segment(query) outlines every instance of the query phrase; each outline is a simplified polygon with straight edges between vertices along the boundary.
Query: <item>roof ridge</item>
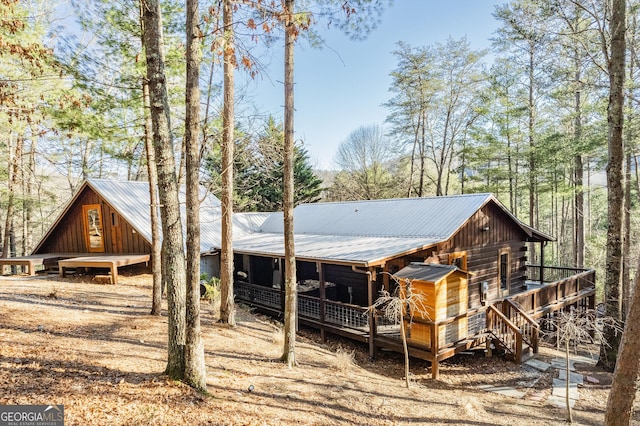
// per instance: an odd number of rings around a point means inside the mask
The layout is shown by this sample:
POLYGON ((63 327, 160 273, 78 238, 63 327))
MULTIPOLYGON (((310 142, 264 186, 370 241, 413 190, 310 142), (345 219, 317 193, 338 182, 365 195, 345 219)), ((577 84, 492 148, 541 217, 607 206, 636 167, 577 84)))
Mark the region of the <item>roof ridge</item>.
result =
POLYGON ((428 200, 452 198, 475 197, 483 197, 494 196, 494 194, 489 192, 484 192, 480 193, 452 194, 447 195, 435 196, 411 197, 388 198, 364 200, 356 200, 336 201, 312 203, 303 203, 298 205, 298 207, 305 206, 333 205, 340 204, 372 203, 399 201, 415 201, 428 200))

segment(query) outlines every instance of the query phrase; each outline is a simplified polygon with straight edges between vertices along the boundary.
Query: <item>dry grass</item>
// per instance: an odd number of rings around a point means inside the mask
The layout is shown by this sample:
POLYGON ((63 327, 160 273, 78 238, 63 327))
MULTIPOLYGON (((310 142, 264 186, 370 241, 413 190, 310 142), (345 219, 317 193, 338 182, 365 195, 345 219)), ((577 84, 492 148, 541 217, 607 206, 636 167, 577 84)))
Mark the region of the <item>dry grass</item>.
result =
MULTIPOLYGON (((66 425, 176 425, 180 424, 199 425, 224 424, 233 425, 349 425, 353 424, 384 425, 412 424, 539 425, 563 424, 564 411, 530 399, 514 399, 478 390, 475 386, 482 384, 519 386, 525 382, 531 382, 530 371, 503 359, 463 355, 441 363, 441 381, 431 381, 429 363, 412 359, 411 375, 416 385, 409 389, 404 388, 402 355, 384 352, 373 362, 368 359, 366 347, 332 336, 327 343, 320 342, 319 333, 302 329, 297 344, 298 367, 290 369, 277 361, 282 349, 282 331, 272 320, 242 309, 238 311, 238 327, 231 328, 217 323, 217 307, 206 303, 202 305, 202 327, 206 353, 208 395, 198 394, 188 387, 170 380, 162 374, 166 361, 167 316, 150 317, 151 281, 149 275, 134 277, 123 274, 118 286, 96 284, 88 277, 76 279, 38 278, 0 278, 0 404, 64 404, 66 425)), ((608 386, 592 385, 583 389, 574 413, 577 424, 602 424, 608 386)), ((550 390, 551 373, 545 373, 538 380, 532 392, 550 390)), ((611 375, 600 373, 603 383, 611 375)))
POLYGON ((351 370, 355 365, 355 351, 351 349, 351 351, 339 348, 335 353, 334 368, 341 372, 347 372, 351 370))

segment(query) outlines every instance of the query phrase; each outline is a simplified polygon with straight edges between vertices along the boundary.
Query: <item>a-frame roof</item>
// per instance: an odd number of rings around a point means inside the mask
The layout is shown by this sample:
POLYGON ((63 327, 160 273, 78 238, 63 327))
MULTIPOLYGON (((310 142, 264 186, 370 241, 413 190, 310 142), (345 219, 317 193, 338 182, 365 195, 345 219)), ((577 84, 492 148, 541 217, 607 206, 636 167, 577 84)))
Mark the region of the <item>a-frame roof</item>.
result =
MULTIPOLYGON (((151 245, 152 235, 149 186, 149 182, 133 181, 120 181, 101 179, 88 179, 79 188, 46 234, 37 245, 33 251, 35 253, 54 230, 56 226, 64 217, 85 188, 89 188, 97 194, 126 221, 151 245)), ((220 202, 215 196, 200 187, 200 199, 202 200, 200 208, 201 234, 201 252, 209 251, 213 247, 219 247, 221 243, 220 202)), ((184 186, 179 193, 181 214, 184 219, 186 214, 185 199, 185 191, 184 186)))

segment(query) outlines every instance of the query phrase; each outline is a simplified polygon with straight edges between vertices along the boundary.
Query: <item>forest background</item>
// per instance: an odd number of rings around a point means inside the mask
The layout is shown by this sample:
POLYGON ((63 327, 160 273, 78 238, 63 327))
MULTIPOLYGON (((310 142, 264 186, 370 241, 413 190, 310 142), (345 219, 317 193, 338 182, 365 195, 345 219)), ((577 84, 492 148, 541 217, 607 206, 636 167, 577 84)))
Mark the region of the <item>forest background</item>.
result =
MULTIPOLYGON (((604 278, 607 225, 607 105, 609 93, 606 47, 609 37, 604 20, 609 16, 601 3, 590 0, 549 2, 519 0, 495 6, 494 17, 500 23, 488 51, 473 50, 468 40, 448 38, 431 45, 414 45, 398 40, 386 107, 389 113, 384 123, 353 123, 354 131, 340 144, 334 157, 338 170, 315 170, 303 139, 296 140, 296 203, 492 192, 522 221, 558 238, 544 253, 548 264, 594 268, 604 278)), ((5 129, 0 140, 0 157, 7 166, 0 168, 0 218, 3 255, 27 255, 77 188, 87 177, 146 181, 145 126, 142 90, 145 70, 139 9, 128 2, 73 2, 63 7, 55 2, 6 0, 0 3, 0 125, 5 129)), ((236 88, 235 124, 235 211, 272 211, 282 209, 283 125, 272 111, 264 111, 241 86, 236 88)), ((201 25, 203 56, 201 79, 201 179, 216 195, 220 192, 222 121, 222 57, 218 15, 203 1, 201 25)), ((631 284, 637 252, 638 158, 637 84, 638 80, 637 36, 638 1, 628 1, 625 103, 625 212, 623 232, 624 283, 631 284)), ((184 183, 185 12, 182 2, 163 1, 165 55, 174 136, 180 179, 184 183)), ((266 71, 259 64, 273 46, 274 35, 248 10, 237 9, 238 73, 257 79, 266 71)), ((322 49, 323 43, 320 33, 311 31, 303 42, 322 49)), ((318 25, 329 26, 317 13, 318 25)))

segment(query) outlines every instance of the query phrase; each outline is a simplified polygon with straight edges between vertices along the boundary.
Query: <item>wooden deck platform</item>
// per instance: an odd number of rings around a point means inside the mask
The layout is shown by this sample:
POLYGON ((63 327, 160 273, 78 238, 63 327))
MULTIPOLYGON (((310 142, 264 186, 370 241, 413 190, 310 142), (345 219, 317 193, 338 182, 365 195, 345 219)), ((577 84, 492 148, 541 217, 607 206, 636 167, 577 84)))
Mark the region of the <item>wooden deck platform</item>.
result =
POLYGON ((39 254, 35 255, 4 258, 0 258, 0 271, 3 275, 6 266, 23 266, 27 267, 30 276, 34 276, 36 271, 36 267, 43 266, 48 262, 54 262, 64 257, 63 255, 57 254, 39 254))
POLYGON ((81 267, 88 268, 106 268, 110 269, 110 279, 112 284, 118 284, 118 267, 131 265, 150 262, 150 254, 114 254, 112 255, 107 255, 87 256, 64 259, 58 262, 60 273, 60 277, 64 277, 66 272, 66 268, 77 268, 81 267))

